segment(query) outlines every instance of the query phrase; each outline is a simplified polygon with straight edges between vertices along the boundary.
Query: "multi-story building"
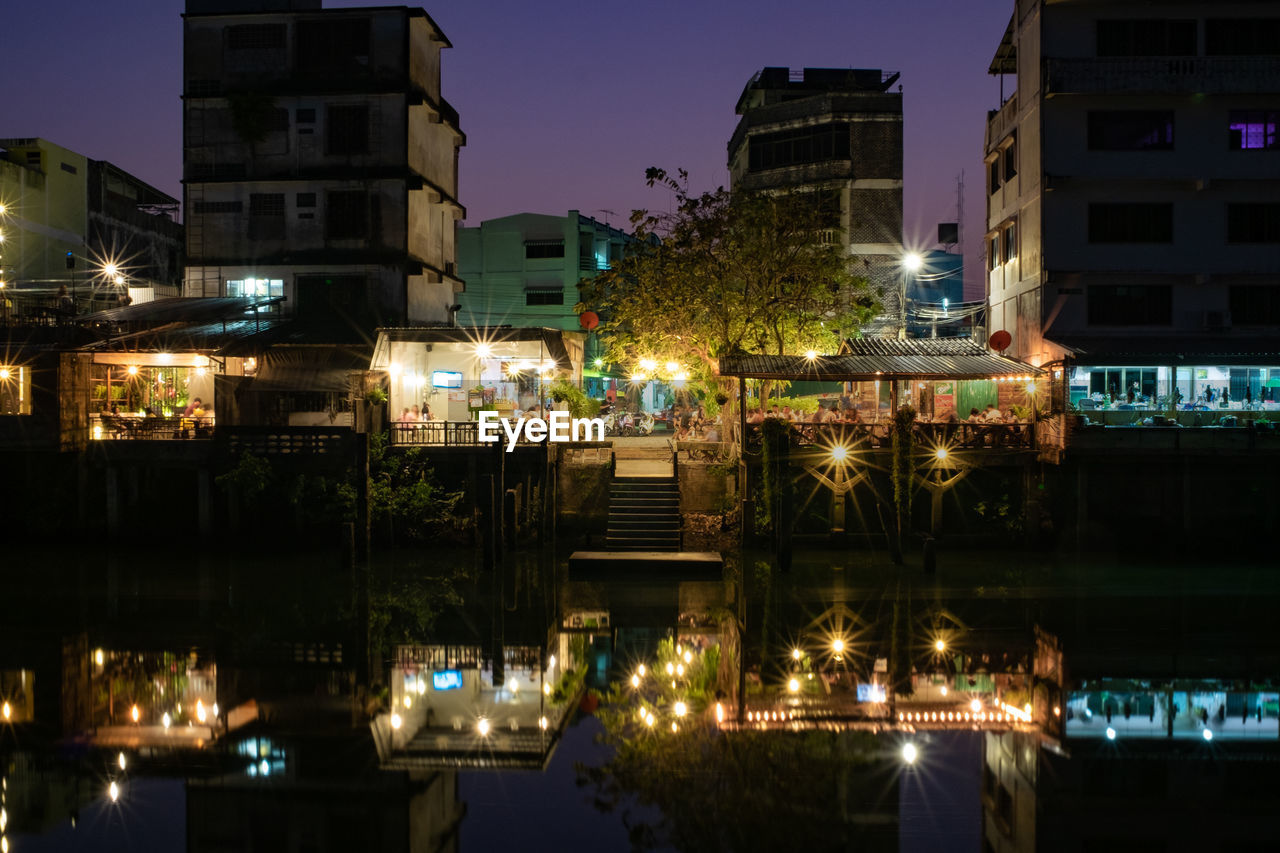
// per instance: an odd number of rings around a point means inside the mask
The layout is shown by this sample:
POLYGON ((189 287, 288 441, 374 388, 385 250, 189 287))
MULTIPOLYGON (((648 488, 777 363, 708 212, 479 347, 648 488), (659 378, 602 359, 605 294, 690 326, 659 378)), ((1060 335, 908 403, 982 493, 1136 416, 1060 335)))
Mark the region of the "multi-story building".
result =
POLYGON ((139 302, 157 295, 176 295, 182 276, 182 226, 175 221, 178 201, 110 163, 91 159, 41 138, 0 138, 0 235, 0 281, 5 281, 9 299, 6 314, 11 320, 29 310, 43 310, 60 287, 66 284, 82 311, 115 303, 126 292, 139 302))
POLYGON ((841 242, 882 297, 885 331, 897 330, 903 318, 900 305, 902 267, 903 116, 901 91, 889 91, 900 75, 871 70, 807 68, 798 73, 782 67, 765 67, 747 82, 735 109, 741 117, 727 148, 732 187, 753 190, 800 188, 829 194, 837 202, 828 239, 841 242))
POLYGON ((1098 367, 1072 376, 1075 398, 1126 395, 1174 404, 1204 398, 1258 399, 1280 383, 1275 346, 1262 338, 1280 328, 1280 95, 1280 2, 1111 2, 1018 0, 989 70, 995 76, 1014 75, 1018 85, 988 117, 985 142, 988 226, 986 253, 989 329, 1012 335, 1010 353, 1042 365, 1066 356, 1098 367))
POLYGON ((459 271, 467 286, 460 300, 459 321, 466 325, 484 326, 549 327, 572 331, 580 329, 579 319, 573 308, 579 301, 578 282, 591 277, 620 259, 629 238, 625 232, 572 210, 564 216, 523 213, 484 221, 477 227, 459 229, 459 271))
POLYGON ((190 296, 283 296, 285 312, 299 316, 342 317, 356 327, 449 321, 463 284, 456 271, 455 223, 465 213, 458 202, 458 150, 465 142, 456 113, 441 95, 441 50, 451 44, 424 10, 406 7, 322 9, 319 0, 188 0, 184 23, 184 183, 188 261, 184 293, 190 296))

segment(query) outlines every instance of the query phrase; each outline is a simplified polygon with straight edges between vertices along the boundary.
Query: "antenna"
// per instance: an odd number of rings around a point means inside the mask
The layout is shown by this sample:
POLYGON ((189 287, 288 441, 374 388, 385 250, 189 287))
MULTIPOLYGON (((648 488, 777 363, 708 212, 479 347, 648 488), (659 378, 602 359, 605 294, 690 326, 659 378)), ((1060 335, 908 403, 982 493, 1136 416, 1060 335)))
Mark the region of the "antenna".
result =
POLYGON ((595 212, 601 213, 605 215, 605 223, 608 228, 610 226, 609 217, 618 215, 615 211, 608 209, 597 209, 595 212))
POLYGON ((956 213, 957 229, 957 249, 959 254, 963 257, 964 253, 964 171, 963 168, 957 177, 956 183, 957 203, 956 213))

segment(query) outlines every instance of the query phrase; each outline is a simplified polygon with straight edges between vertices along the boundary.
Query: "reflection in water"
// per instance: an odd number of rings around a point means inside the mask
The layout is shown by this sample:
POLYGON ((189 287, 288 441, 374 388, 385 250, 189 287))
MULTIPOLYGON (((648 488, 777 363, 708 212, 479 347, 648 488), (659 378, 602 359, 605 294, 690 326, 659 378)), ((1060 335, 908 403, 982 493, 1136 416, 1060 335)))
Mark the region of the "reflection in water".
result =
MULTIPOLYGON (((484 850, 506 814, 549 815, 592 829, 578 846, 695 850, 812 849, 1250 849, 1275 840, 1268 812, 1278 796, 1274 761, 1280 757, 1280 657, 1268 629, 1280 595, 1223 571, 1208 588, 1182 572, 1156 594, 1108 586, 1100 568, 1088 565, 1088 595, 1063 567, 1012 570, 958 565, 953 575, 923 580, 869 565, 797 562, 790 576, 751 566, 743 582, 732 563, 724 580, 570 581, 536 556, 514 556, 502 585, 474 571, 466 553, 448 567, 404 560, 379 566, 383 588, 424 588, 429 565, 450 593, 415 596, 362 647, 351 578, 329 557, 202 559, 187 587, 125 554, 108 559, 99 583, 78 583, 103 557, 67 550, 44 577, 30 576, 9 595, 12 617, 0 630, 0 837, 12 851, 108 846, 130 849, 484 850), (361 666, 380 674, 373 689, 361 688, 361 666)), ((562 849, 568 834, 521 837, 517 849, 562 849)))

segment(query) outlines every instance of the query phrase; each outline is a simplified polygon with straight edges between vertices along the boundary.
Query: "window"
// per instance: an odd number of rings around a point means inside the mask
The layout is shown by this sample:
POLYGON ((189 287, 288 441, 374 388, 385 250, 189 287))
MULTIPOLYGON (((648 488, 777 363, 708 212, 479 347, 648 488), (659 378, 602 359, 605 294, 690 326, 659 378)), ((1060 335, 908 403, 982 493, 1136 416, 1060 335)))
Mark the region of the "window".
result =
POLYGON ((1090 204, 1088 208, 1088 235, 1090 243, 1171 243, 1173 239, 1173 205, 1165 203, 1122 203, 1118 204, 1090 204))
POLYGON ((343 17, 335 19, 299 21, 296 27, 297 50, 296 55, 297 69, 302 73, 333 75, 350 71, 356 68, 368 68, 370 53, 370 18, 343 17))
POLYGON ((1097 20, 1097 53, 1098 57, 1127 56, 1196 56, 1196 22, 1192 20, 1173 20, 1145 19, 1141 20, 1097 20))
POLYGON ((39 169, 42 165, 42 157, 40 151, 28 151, 26 154, 26 162, 29 167, 33 167, 39 169))
POLYGON ((1096 285, 1088 288, 1088 324, 1102 326, 1167 325, 1171 322, 1172 310, 1172 287, 1167 285, 1096 285))
POLYGON ((753 171, 834 160, 846 160, 850 158, 850 126, 846 123, 827 123, 814 126, 753 136, 749 139, 748 168, 753 171))
POLYGON ((327 153, 331 155, 359 155, 368 153, 369 110, 367 106, 329 106, 326 112, 326 139, 327 153))
POLYGON ((994 270, 1000 264, 1000 238, 998 233, 989 237, 988 244, 987 260, 988 262, 988 270, 994 270))
POLYGON ((563 258, 565 253, 564 241, 531 241, 525 243, 525 259, 563 258))
POLYGON ((300 124, 309 123, 314 123, 316 120, 316 110, 313 108, 298 108, 295 113, 296 122, 300 124))
POLYGON ((1003 262, 1006 264, 1017 257, 1016 242, 1016 224, 1011 223, 1004 229, 1003 250, 1003 262))
POLYGON ((227 48, 235 50, 276 49, 284 49, 286 29, 285 24, 248 24, 231 26, 226 29, 227 48))
POLYGON ((1268 285, 1254 286, 1243 285, 1229 287, 1229 306, 1232 322, 1241 325, 1280 325, 1280 285, 1268 285))
POLYGON ((335 191, 327 193, 326 224, 326 238, 332 240, 365 239, 369 232, 369 216, 370 206, 369 197, 364 191, 335 191))
POLYGON ((1003 155, 1003 178, 1006 183, 1017 175, 1016 164, 1016 142, 1004 150, 1003 155))
POLYGON ((1170 111, 1089 111, 1088 116, 1088 146, 1090 150, 1107 151, 1131 151, 1174 150, 1174 113, 1170 111))
POLYGON ((285 212, 284 197, 283 193, 261 194, 250 194, 248 237, 252 240, 276 240, 283 239, 285 235, 285 212))
POLYGON ((9 364, 0 364, 0 415, 31 415, 31 372, 28 367, 9 364))
POLYGON ((564 295, 563 288, 547 288, 530 288, 526 290, 526 306, 551 305, 564 305, 564 295))
POLYGON ((231 297, 283 297, 283 279, 270 279, 248 278, 241 280, 227 280, 226 285, 226 296, 231 297))
POLYGON ((60 166, 61 170, 73 175, 77 174, 78 172, 77 168, 74 166, 65 162, 60 162, 60 166))
POLYGON ((1229 133, 1228 146, 1230 150, 1280 150, 1280 138, 1277 134, 1277 126, 1280 122, 1280 111, 1231 111, 1229 115, 1229 133))
POLYGON ((1239 203, 1228 205, 1227 239, 1229 243, 1280 243, 1280 203, 1239 203))
POLYGON ((312 208, 316 207, 317 197, 316 193, 312 192, 301 192, 296 194, 296 206, 300 208, 312 208))
POLYGON ((238 213, 242 212, 242 201, 220 201, 196 202, 194 206, 194 213, 199 214, 238 213))
POLYGON ((1205 50, 1207 55, 1280 55, 1280 18, 1239 18, 1235 19, 1206 19, 1205 50))
POLYGON ((999 155, 989 165, 989 194, 994 194, 1001 184, 1000 175, 1001 177, 1001 165, 999 155))

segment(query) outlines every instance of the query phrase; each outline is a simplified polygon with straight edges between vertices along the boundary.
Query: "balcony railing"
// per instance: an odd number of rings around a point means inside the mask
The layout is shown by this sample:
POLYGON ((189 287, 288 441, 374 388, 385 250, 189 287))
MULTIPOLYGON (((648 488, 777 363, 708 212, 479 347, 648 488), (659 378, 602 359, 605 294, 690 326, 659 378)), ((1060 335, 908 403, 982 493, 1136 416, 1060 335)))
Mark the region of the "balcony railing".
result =
POLYGON ((1215 94, 1225 93, 1258 94, 1280 91, 1280 59, 1265 57, 1164 57, 1160 58, 1054 58, 1045 60, 1045 89, 1048 94, 1106 93, 1111 94, 1146 93, 1194 93, 1215 94))
MULTIPOLYGON (((939 447, 951 450, 981 449, 1014 450, 1030 450, 1036 448, 1035 424, 1030 422, 948 423, 916 422, 912 427, 915 443, 920 450, 936 451, 939 447)), ((792 446, 800 448, 829 449, 836 446, 851 447, 859 443, 868 449, 888 449, 892 447, 891 424, 886 421, 875 423, 798 423, 792 425, 792 446)), ((747 450, 759 450, 761 437, 759 425, 747 425, 747 450)))
POLYGON ((97 414, 90 417, 90 434, 93 440, 208 440, 214 437, 214 419, 179 416, 173 417, 149 417, 126 415, 97 414))
POLYGON ((1015 91, 1003 104, 998 110, 989 110, 986 141, 986 150, 989 152, 1004 139, 1015 126, 1018 112, 1018 99, 1015 91))

